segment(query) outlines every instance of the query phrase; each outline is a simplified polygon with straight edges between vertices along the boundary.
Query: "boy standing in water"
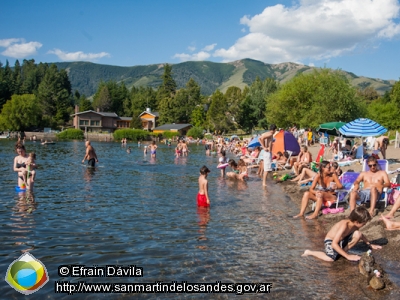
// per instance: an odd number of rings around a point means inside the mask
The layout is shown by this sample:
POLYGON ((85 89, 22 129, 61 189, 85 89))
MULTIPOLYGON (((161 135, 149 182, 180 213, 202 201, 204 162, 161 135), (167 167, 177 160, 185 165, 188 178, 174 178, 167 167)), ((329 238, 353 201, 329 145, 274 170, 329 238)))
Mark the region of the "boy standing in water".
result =
POLYGON ((206 207, 210 206, 210 202, 208 194, 208 182, 207 177, 210 170, 204 165, 200 170, 200 175, 198 180, 199 186, 199 191, 197 195, 197 205, 200 206, 206 207))
POLYGON ((353 210, 350 214, 348 219, 342 220, 334 225, 327 234, 324 241, 325 245, 325 252, 306 250, 302 256, 313 256, 317 258, 328 262, 332 262, 336 260, 341 256, 342 256, 351 261, 359 261, 361 256, 348 254, 346 251, 350 249, 357 244, 357 242, 361 239, 372 249, 381 249, 382 247, 378 245, 372 245, 367 239, 359 230, 362 227, 372 218, 366 208, 360 206, 353 210))

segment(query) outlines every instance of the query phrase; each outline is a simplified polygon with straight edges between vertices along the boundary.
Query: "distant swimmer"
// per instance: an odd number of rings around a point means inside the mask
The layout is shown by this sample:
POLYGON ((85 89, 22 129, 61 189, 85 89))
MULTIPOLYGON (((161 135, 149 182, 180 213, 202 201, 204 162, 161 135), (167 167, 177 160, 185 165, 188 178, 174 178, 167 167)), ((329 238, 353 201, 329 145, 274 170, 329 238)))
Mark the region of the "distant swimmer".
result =
POLYGON ((130 145, 126 151, 129 155, 131 152, 131 148, 130 145))
POLYGON ((86 153, 82 161, 83 164, 87 158, 88 162, 88 165, 92 167, 95 167, 95 162, 98 162, 98 159, 95 151, 93 147, 91 146, 90 141, 86 141, 85 145, 86 147, 86 153))

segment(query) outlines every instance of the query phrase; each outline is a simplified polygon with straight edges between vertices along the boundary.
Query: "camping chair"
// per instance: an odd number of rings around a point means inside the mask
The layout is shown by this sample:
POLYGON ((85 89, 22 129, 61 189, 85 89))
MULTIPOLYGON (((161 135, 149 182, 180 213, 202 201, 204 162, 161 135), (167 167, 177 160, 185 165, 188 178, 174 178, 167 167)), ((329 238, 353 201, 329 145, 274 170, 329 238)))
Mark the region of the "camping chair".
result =
POLYGON ((258 167, 259 167, 260 161, 264 159, 263 158, 265 151, 266 150, 262 149, 259 154, 257 158, 255 158, 252 162, 247 165, 247 168, 251 170, 250 171, 258 167))
MULTIPOLYGON (((343 203, 347 203, 348 205, 348 201, 349 195, 353 187, 355 181, 358 177, 360 173, 356 172, 344 172, 339 178, 344 188, 335 190, 337 193, 336 204, 336 208, 338 208, 339 204, 343 203)), ((312 206, 312 210, 316 209, 315 208, 316 202, 314 202, 312 206)))
MULTIPOLYGON (((384 171, 387 173, 389 172, 389 164, 387 160, 383 159, 378 159, 377 161, 379 168, 379 170, 383 170, 384 171)), ((385 205, 385 207, 387 206, 388 194, 388 189, 386 188, 384 188, 380 199, 377 201, 384 201, 385 205)), ((363 165, 363 171, 369 171, 367 160, 364 160, 363 165)))

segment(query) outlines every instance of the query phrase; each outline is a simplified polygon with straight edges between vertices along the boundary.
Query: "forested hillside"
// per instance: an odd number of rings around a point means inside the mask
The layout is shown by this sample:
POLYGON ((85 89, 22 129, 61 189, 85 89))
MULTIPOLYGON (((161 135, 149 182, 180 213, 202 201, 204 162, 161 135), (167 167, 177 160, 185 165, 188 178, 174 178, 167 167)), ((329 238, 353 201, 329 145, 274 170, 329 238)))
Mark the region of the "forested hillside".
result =
MULTIPOLYGON (((177 84, 177 88, 183 88, 190 78, 194 79, 200 86, 202 95, 211 95, 215 90, 220 89, 223 93, 231 86, 236 86, 242 88, 251 84, 258 77, 262 80, 268 78, 272 78, 281 83, 287 82, 298 74, 311 72, 314 68, 308 66, 292 63, 268 64, 258 61, 250 59, 243 59, 243 60, 227 63, 217 63, 205 61, 187 62, 172 65, 172 74, 173 78, 177 84)), ((158 64, 143 66, 123 67, 97 64, 86 62, 64 62, 60 63, 55 63, 59 69, 64 69, 67 71, 73 91, 78 90, 80 94, 90 96, 95 93, 101 81, 106 82, 112 80, 118 83, 124 82, 128 88, 134 87, 148 87, 157 88, 162 82, 161 77, 164 71, 164 64, 158 64)), ((386 80, 374 79, 355 75, 355 74, 343 71, 350 82, 353 86, 357 86, 361 88, 372 87, 380 94, 390 90, 394 83, 394 80, 386 80)))

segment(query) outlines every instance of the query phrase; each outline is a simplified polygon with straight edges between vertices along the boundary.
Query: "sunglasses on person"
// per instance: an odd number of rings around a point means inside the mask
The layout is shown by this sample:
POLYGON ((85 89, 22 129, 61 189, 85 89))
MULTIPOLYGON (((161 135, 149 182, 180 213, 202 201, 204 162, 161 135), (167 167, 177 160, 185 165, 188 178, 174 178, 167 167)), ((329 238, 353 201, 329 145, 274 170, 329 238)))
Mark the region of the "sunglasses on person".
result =
POLYGON ((378 165, 376 164, 372 164, 367 166, 371 168, 372 167, 376 167, 378 165))

